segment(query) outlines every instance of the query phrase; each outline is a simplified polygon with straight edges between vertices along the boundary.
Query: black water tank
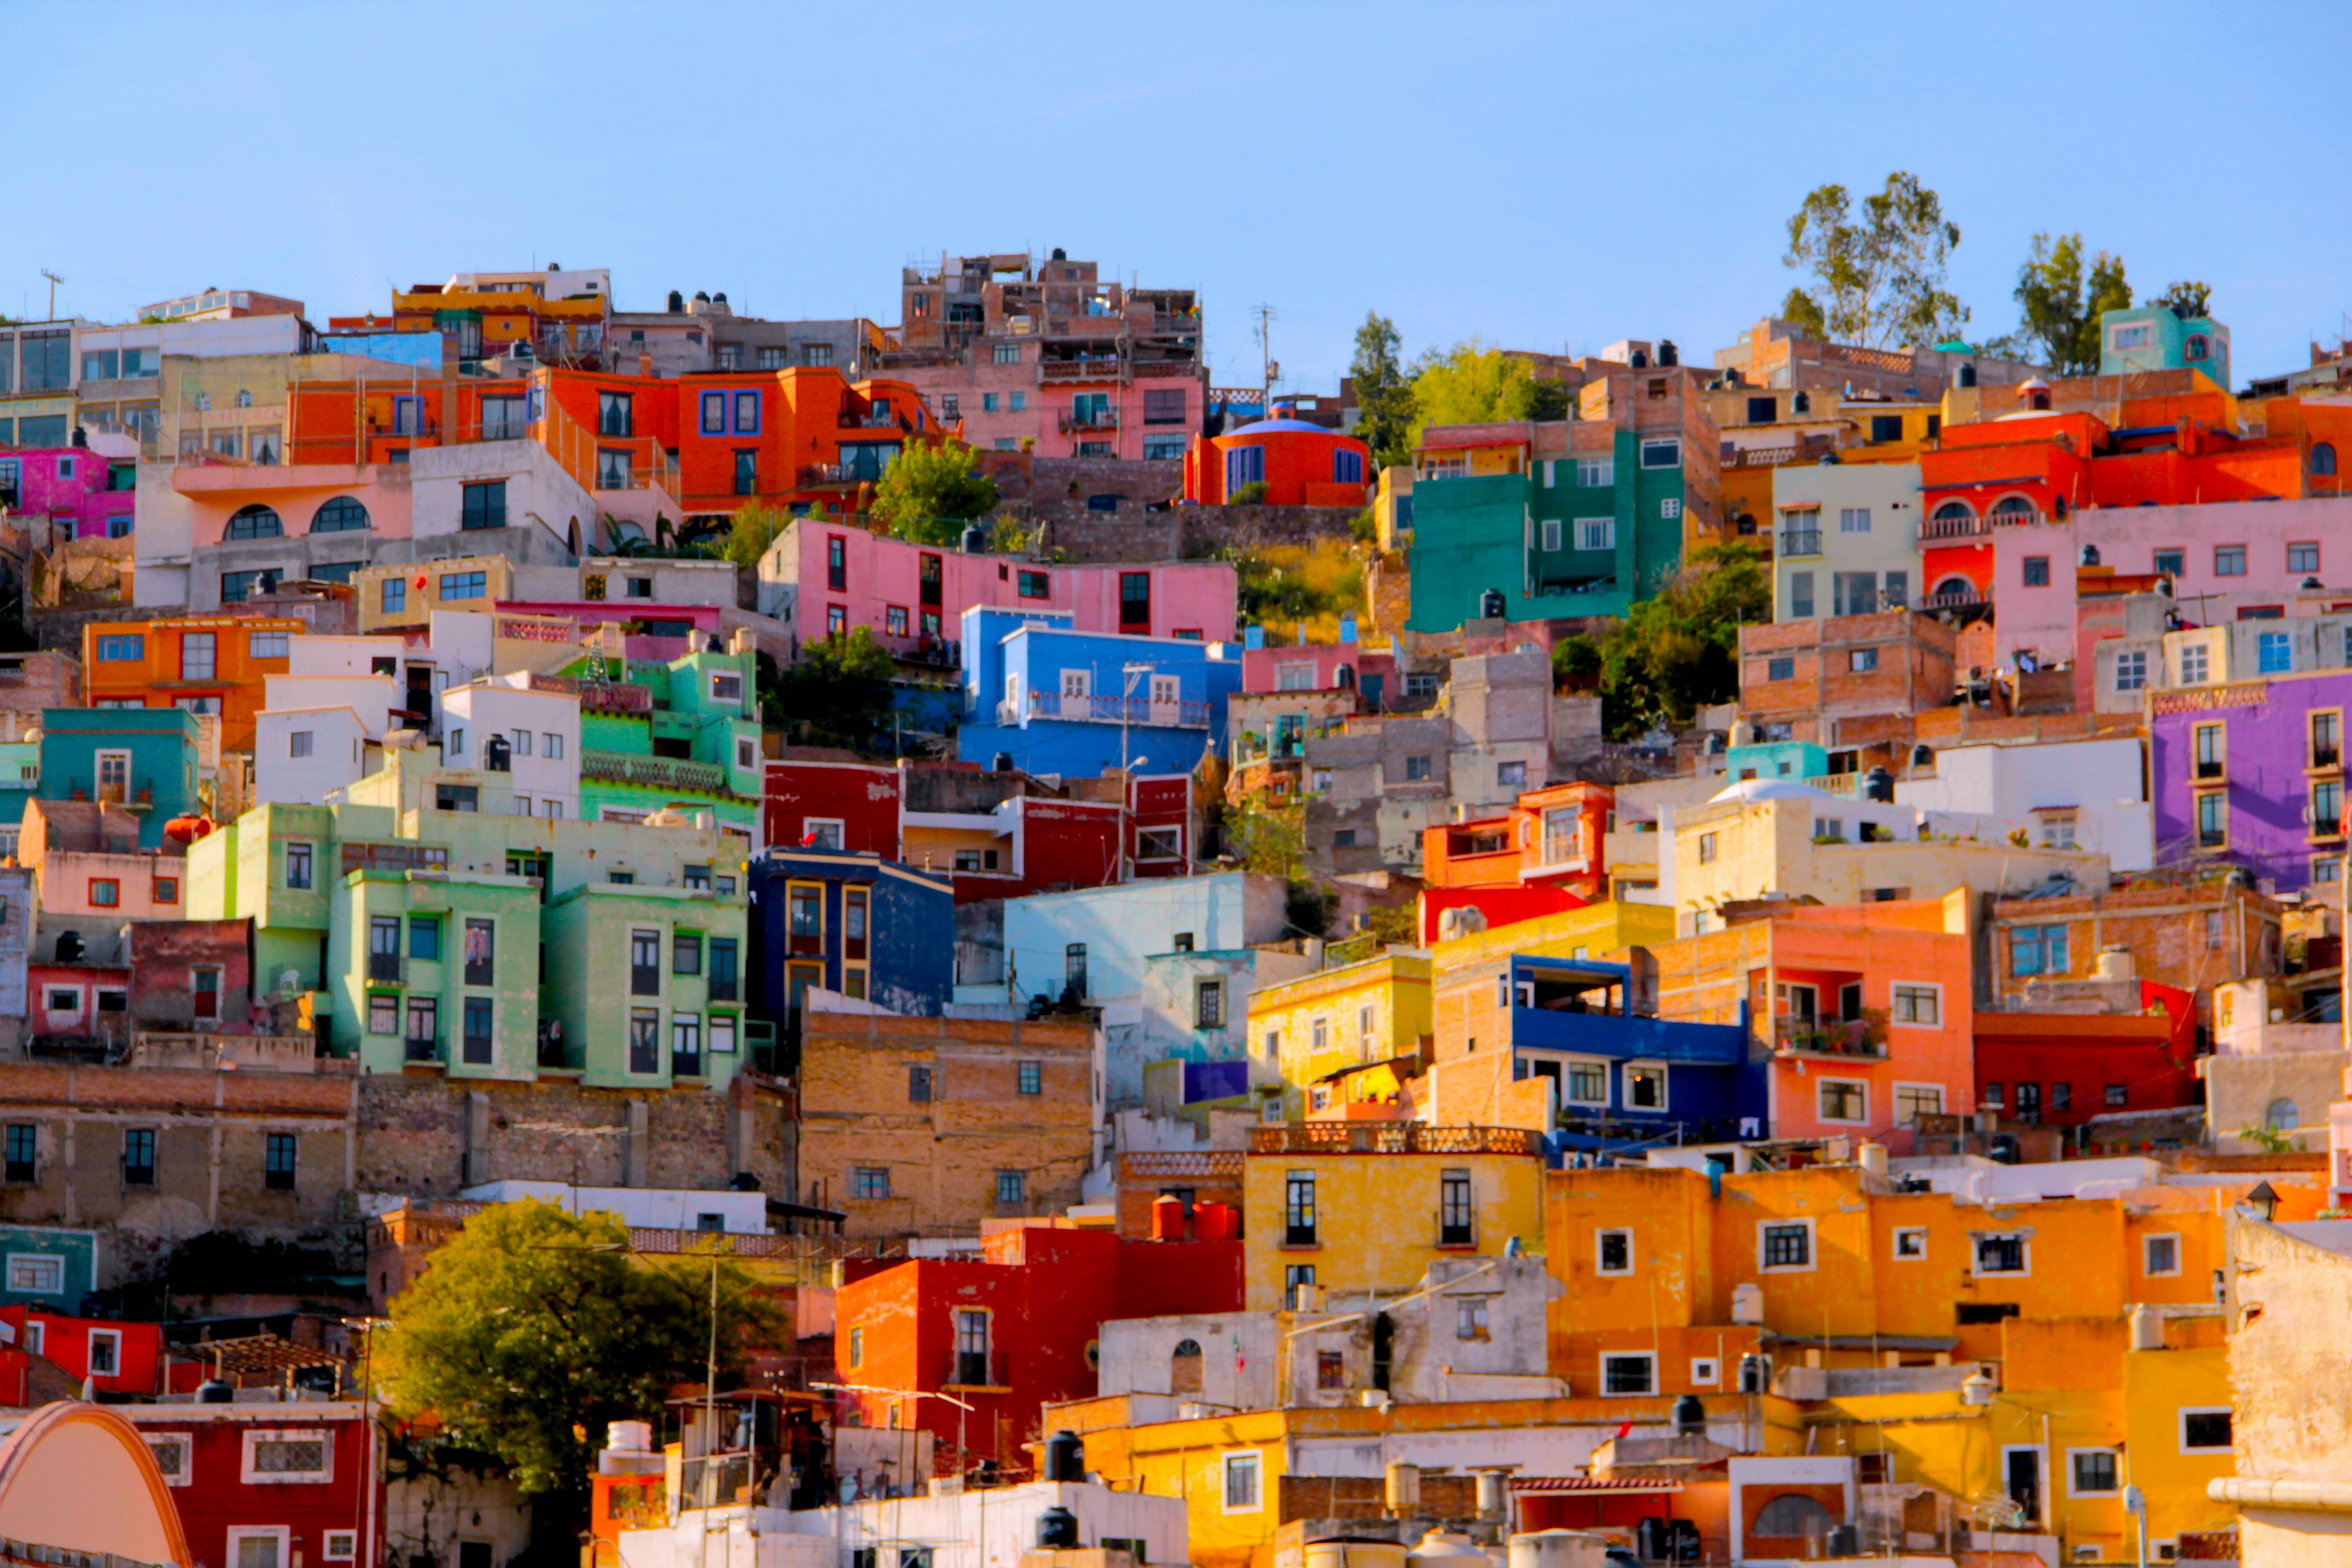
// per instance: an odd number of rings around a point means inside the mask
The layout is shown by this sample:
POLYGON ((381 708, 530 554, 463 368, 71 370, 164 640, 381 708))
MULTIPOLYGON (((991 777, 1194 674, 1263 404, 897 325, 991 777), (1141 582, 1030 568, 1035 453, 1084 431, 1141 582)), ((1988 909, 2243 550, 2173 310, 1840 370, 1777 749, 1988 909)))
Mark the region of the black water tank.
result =
POLYGON ((976 525, 964 530, 961 538, 961 548, 964 552, 972 554, 986 553, 988 547, 989 531, 976 525))
POLYGON ((1864 800, 1881 804, 1892 804, 1895 799, 1895 782, 1890 772, 1882 765, 1872 769, 1865 774, 1862 782, 1864 800))
POLYGON ((1676 366, 1678 363, 1678 351, 1672 340, 1661 340, 1657 345, 1657 363, 1662 368, 1669 368, 1676 366))
POLYGON ((1504 595, 1498 590, 1489 589, 1483 594, 1481 599, 1481 617, 1487 619, 1500 619, 1506 615, 1507 604, 1504 595))
POLYGON ((2084 567, 2095 567, 2101 563, 2100 552, 2095 544, 2086 543, 2081 547, 2079 560, 2081 565, 2084 567))
POLYGON ((1058 1505, 1043 1510, 1037 1519, 1036 1547, 1040 1550, 1076 1550, 1080 1544, 1078 1521, 1070 1510, 1058 1505))
POLYGON ((1685 1393, 1676 1398, 1672 1408, 1672 1417, 1675 1433, 1677 1436, 1702 1436, 1706 1429, 1706 1414, 1703 1403, 1696 1394, 1685 1393))
POLYGON ((667 293, 667 313, 683 313, 685 309, 685 301, 681 291, 674 289, 667 293))
POLYGON ((1045 1479, 1051 1481, 1081 1482, 1085 1478, 1085 1452, 1083 1440, 1073 1432, 1064 1429, 1055 1433, 1045 1445, 1045 1479))
POLYGON ((1012 753, 1001 752, 994 754, 992 761, 992 771, 1001 773, 1009 773, 1014 771, 1014 760, 1012 753))
POLYGON ((195 1402, 199 1404, 233 1404, 235 1397, 235 1391, 232 1385, 224 1381, 215 1378, 206 1380, 198 1388, 195 1394, 195 1402))

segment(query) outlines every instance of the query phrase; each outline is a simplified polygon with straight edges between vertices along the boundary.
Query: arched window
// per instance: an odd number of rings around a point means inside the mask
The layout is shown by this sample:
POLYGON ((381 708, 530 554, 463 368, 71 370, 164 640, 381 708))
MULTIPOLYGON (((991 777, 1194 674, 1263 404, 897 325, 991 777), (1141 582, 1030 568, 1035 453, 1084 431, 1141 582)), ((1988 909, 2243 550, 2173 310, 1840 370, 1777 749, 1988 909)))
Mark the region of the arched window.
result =
POLYGON ((567 531, 568 549, 576 558, 581 552, 582 540, 579 521, 575 515, 570 520, 567 531))
POLYGON ((269 507, 256 504, 245 507, 234 513, 228 521, 227 537, 233 541, 282 537, 283 530, 279 516, 269 507))
POLYGON ((2310 452, 2310 461, 2311 472, 2315 476, 2332 476, 2337 473, 2336 454, 2332 443, 2322 441, 2313 444, 2310 452))
POLYGON ((1955 575, 1945 579, 1937 585, 1932 598, 1942 603, 1963 604, 1972 601, 1977 594, 1976 584, 1966 576, 1955 575))
POLYGON ((2052 406, 2052 395, 2047 388, 2036 388, 2029 394, 2029 407, 2031 411, 2049 411, 2052 406))
POLYGON ((2204 334, 2189 334, 2185 342, 2184 356, 2187 361, 2199 362, 2207 360, 2209 356, 2208 340, 2204 334))
POLYGON ((1202 1348, 1197 1341, 1187 1339, 1179 1342, 1172 1352, 1171 1366, 1171 1392, 1178 1394, 1201 1393, 1203 1385, 1203 1359, 1202 1348))
POLYGON ((2293 1131, 2301 1125, 2297 1101, 2288 1098, 2278 1098, 2270 1102, 2265 1114, 2265 1126, 2274 1131, 2293 1131))
POLYGON ((1344 690, 1353 689, 1356 684, 1355 673, 1351 666, 1343 663, 1338 666, 1336 671, 1336 681, 1338 688, 1344 690))
POLYGON ((1814 1498, 1801 1493, 1787 1493, 1774 1497, 1759 1510, 1748 1533, 1753 1536, 1781 1537, 1810 1537, 1826 1532, 1831 1519, 1825 1507, 1814 1498))
POLYGON ((1933 514, 1933 521, 1961 521, 1969 520, 1973 514, 1966 503, 1957 500, 1950 500, 1939 506, 1933 514))
POLYGON ((1997 502, 1991 510, 1990 515, 1995 521, 2020 521, 2032 518, 2036 510, 2029 498, 2011 494, 1997 502))
POLYGON ((310 533, 315 533, 367 530, 370 524, 369 513, 362 503, 349 496, 339 496, 323 504, 314 514, 310 533))

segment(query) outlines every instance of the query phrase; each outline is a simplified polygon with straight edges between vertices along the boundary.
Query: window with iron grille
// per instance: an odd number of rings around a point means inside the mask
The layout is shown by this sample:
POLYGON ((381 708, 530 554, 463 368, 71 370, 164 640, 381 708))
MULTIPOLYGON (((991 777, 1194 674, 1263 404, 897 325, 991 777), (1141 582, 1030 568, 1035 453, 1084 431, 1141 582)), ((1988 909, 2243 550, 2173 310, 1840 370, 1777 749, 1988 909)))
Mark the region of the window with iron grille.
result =
POLYGON ((1811 1228, 1802 1225, 1774 1225, 1765 1226, 1762 1233, 1762 1266, 1769 1268, 1801 1268, 1811 1265, 1811 1228))
POLYGON ((891 1194, 889 1173, 887 1167, 856 1166, 851 1173, 851 1197, 869 1199, 887 1199, 891 1194))
POLYGON ((1318 1244, 1318 1219, 1314 1173, 1305 1170, 1292 1170, 1286 1177, 1285 1222, 1285 1246, 1313 1246, 1318 1244))

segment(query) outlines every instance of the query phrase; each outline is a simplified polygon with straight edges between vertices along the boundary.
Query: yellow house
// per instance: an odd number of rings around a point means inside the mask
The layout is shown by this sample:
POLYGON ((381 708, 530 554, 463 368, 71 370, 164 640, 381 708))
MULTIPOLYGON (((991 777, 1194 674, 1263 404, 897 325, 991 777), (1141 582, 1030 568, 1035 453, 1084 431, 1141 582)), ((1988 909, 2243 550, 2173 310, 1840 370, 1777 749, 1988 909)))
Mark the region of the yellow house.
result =
POLYGON ((1409 463, 1386 466, 1381 471, 1374 496, 1373 510, 1379 549, 1385 552, 1407 550, 1412 540, 1412 502, 1414 471, 1409 463))
POLYGON ((1514 1237, 1532 1245, 1543 1222, 1543 1141, 1539 1133, 1511 1128, 1441 1127, 1416 1122, 1335 1122, 1259 1126, 1243 1167, 1246 1310, 1269 1310, 1295 1305, 1299 1286, 1351 1290, 1410 1290, 1438 1258, 1500 1253, 1514 1237))
POLYGON ((511 598, 512 563, 504 556, 463 556, 425 562, 363 566, 352 578, 359 633, 363 635, 427 626, 433 610, 488 611, 499 601, 511 598))
POLYGON ((1345 1068, 1367 1066, 1419 1051, 1431 1032, 1431 958, 1422 951, 1396 949, 1378 957, 1257 989, 1250 998, 1247 1037, 1261 1057, 1276 1061, 1285 1085, 1285 1119, 1297 1120, 1311 1107, 1309 1090, 1316 1082, 1345 1068))
POLYGON ((1484 963, 1515 955, 1586 959, 1633 946, 1643 946, 1671 939, 1675 932, 1674 910, 1663 905, 1610 900, 1437 942, 1429 951, 1435 975, 1459 966, 1484 963))

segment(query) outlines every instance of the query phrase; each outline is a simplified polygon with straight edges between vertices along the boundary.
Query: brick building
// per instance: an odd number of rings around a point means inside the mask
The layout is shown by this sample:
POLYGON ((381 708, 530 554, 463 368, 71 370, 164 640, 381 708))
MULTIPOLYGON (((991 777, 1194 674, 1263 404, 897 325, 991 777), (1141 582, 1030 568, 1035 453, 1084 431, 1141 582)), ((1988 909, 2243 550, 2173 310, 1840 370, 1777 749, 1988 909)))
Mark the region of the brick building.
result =
POLYGON ((1846 723, 1948 706, 1955 691, 1957 637, 1952 628, 1923 614, 1900 610, 1747 626, 1740 627, 1740 708, 1765 739, 1807 741, 1829 747, 1845 742, 1843 732, 1846 723))

